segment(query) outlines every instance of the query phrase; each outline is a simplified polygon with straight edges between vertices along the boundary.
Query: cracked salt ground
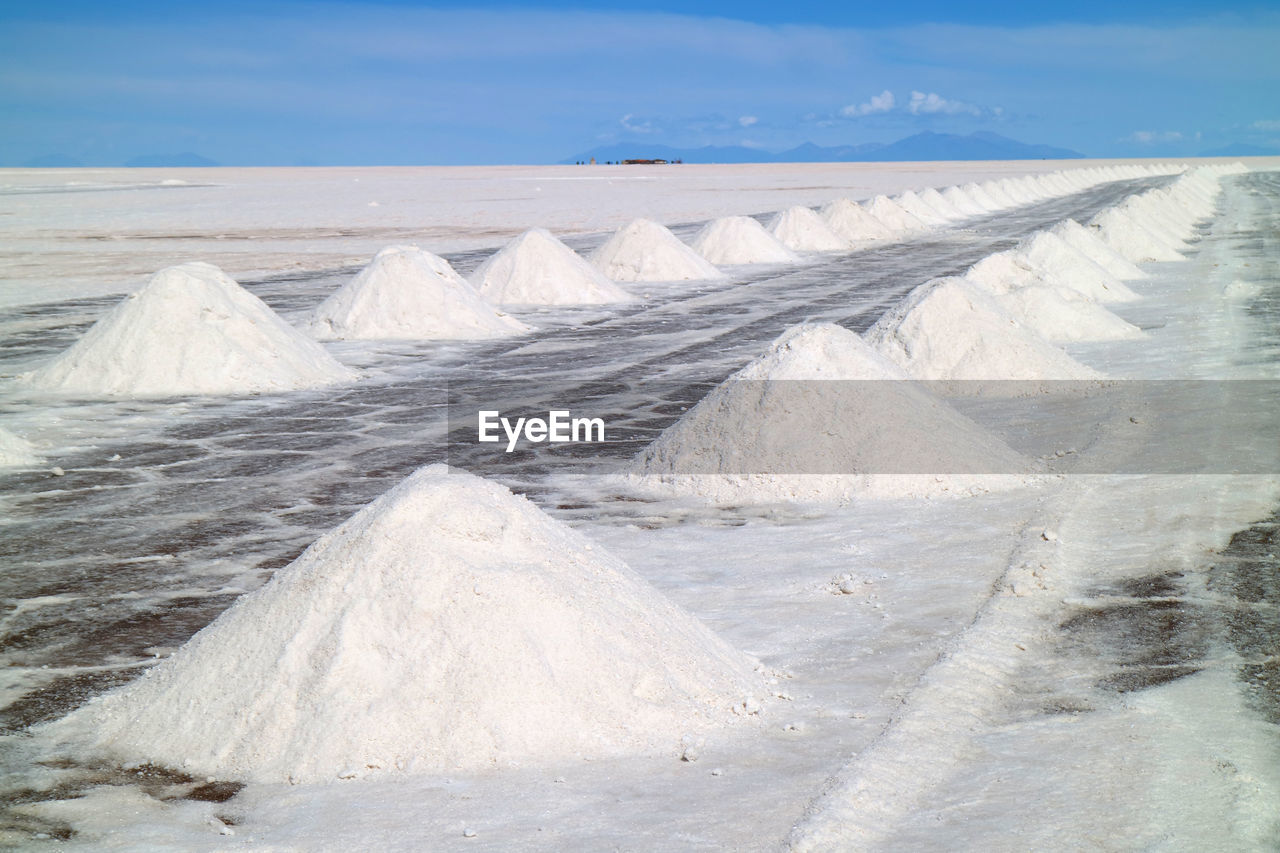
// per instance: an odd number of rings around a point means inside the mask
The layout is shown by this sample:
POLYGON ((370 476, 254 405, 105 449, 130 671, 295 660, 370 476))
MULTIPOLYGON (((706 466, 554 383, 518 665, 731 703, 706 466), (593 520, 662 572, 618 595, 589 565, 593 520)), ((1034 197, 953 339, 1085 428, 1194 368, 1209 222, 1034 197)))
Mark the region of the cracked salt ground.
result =
MULTIPOLYGON (((10 810, 50 834, 105 827, 101 814, 137 813, 129 832, 136 843, 190 843, 211 816, 240 833, 250 818, 258 839, 311 847, 343 836, 371 844, 404 843, 385 819, 388 803, 411 810, 419 836, 489 849, 614 846, 622 837, 638 848, 754 848, 780 838, 843 759, 872 741, 949 637, 965 626, 1010 557, 988 542, 1011 542, 1035 502, 1019 496, 987 497, 963 506, 888 504, 856 508, 835 517, 796 512, 725 519, 737 527, 701 527, 694 537, 674 506, 611 507, 603 523, 592 525, 583 512, 564 511, 679 603, 688 607, 737 645, 793 673, 763 741, 744 751, 730 743, 709 743, 698 762, 621 761, 607 766, 520 770, 500 777, 429 779, 404 787, 376 782, 354 794, 349 787, 310 792, 307 798, 254 787, 218 806, 151 811, 148 791, 71 771, 84 798, 10 810), (883 614, 855 596, 831 596, 832 577, 868 574, 874 566, 883 614), (636 523, 655 513, 672 515, 657 530, 636 523)), ((34 606, 8 614, 26 640, 15 650, 29 661, 28 684, 49 683, 36 667, 42 654, 66 675, 85 674, 90 660, 126 668, 183 626, 131 628, 125 620, 255 585, 319 532, 345 516, 433 452, 421 418, 440 415, 440 390, 412 381, 421 352, 405 346, 379 351, 405 359, 380 382, 339 394, 298 395, 290 401, 188 401, 180 411, 190 420, 172 431, 163 422, 179 411, 170 405, 84 408, 77 411, 130 413, 153 424, 147 452, 161 453, 172 443, 199 455, 153 465, 136 484, 97 489, 90 478, 17 508, 50 512, 52 519, 28 519, 27 535, 65 534, 69 518, 93 519, 70 541, 20 549, 15 556, 41 562, 42 584, 4 593, 34 606), (76 636, 96 625, 135 643, 105 660, 76 636), (212 515, 230 526, 201 540, 199 521, 212 515), (59 635, 56 624, 82 616, 88 604, 100 609, 59 635), (267 477, 253 467, 255 453, 276 466, 267 477), (290 440, 314 435, 316 447, 303 450, 290 440), (178 481, 167 468, 194 463, 178 481), (310 498, 281 507, 280 494, 310 498)), ((827 270, 842 280, 822 282, 822 267, 762 276, 748 284, 704 289, 686 314, 658 309, 646 325, 604 319, 595 326, 628 330, 627 347, 584 330, 552 331, 542 349, 443 347, 430 367, 478 380, 474 359, 513 371, 506 357, 520 355, 520 371, 556 371, 572 358, 571 382, 612 381, 634 362, 670 367, 692 383, 712 381, 747 359, 795 319, 833 319, 863 328, 904 290, 954 264, 956 271, 1022 233, 1085 212, 1055 202, 1040 222, 1001 216, 950 244, 932 240, 860 254, 827 270), (581 351, 607 356, 605 376, 592 376, 581 351), (825 310, 801 304, 805 295, 824 302, 825 310), (715 326, 726 304, 738 312, 715 326)), ((549 497, 538 462, 508 476, 549 497)), ((96 464, 131 447, 120 441, 83 456, 96 464)), ((46 693, 49 715, 80 699, 46 693)), ((47 485, 48 481, 28 480, 9 495, 47 485)), ((61 456, 68 478, 86 474, 61 456)), ((210 619, 226 602, 204 601, 210 619)))

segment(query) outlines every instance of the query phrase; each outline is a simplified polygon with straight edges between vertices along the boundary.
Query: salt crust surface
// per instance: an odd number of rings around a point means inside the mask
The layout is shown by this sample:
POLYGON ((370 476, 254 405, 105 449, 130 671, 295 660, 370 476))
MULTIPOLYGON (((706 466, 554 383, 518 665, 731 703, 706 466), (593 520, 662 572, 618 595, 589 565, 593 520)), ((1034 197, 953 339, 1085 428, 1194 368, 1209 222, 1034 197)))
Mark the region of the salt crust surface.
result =
POLYGON ((544 229, 532 229, 517 237, 488 259, 472 274, 470 281, 485 299, 495 304, 556 305, 618 303, 631 301, 635 298, 620 288, 570 248, 544 229))
POLYGON ((213 265, 193 261, 159 271, 142 289, 124 298, 62 355, 20 379, 35 388, 52 392, 87 396, 159 397, 199 394, 232 395, 314 388, 353 380, 358 374, 335 361, 319 344, 285 322, 264 303, 213 265))
POLYGON ((733 649, 602 549, 502 486, 437 464, 421 469, 319 540, 262 588, 243 597, 170 657, 136 680, 47 727, 50 734, 131 763, 149 762, 200 774, 263 782, 317 783, 381 772, 445 772, 533 762, 560 762, 632 753, 679 754, 681 737, 744 720, 732 710, 767 686, 754 661, 733 649))
MULTIPOLYGON (((947 380, 1086 380, 1103 378, 1101 373, 1078 362, 1012 317, 992 296, 970 281, 955 277, 936 279, 917 288, 868 330, 865 337, 872 346, 916 379, 947 380)), ((990 392, 995 386, 978 382, 981 391, 990 392)))
POLYGON ((849 250, 852 246, 851 242, 838 235, 819 214, 809 207, 794 206, 776 214, 770 222, 768 229, 782 244, 796 251, 825 252, 836 252, 849 250))
POLYGON ((40 459, 31 444, 24 439, 3 428, 0 428, 0 467, 33 465, 38 463, 40 459))
POLYGON ((670 281, 716 279, 723 277, 723 273, 660 224, 646 219, 636 219, 617 231, 590 256, 591 263, 607 277, 615 281, 670 281))
POLYGON ((789 329, 762 355, 723 382, 636 458, 629 469, 632 482, 647 491, 696 495, 720 504, 802 501, 843 503, 856 498, 919 497, 968 494, 1021 484, 1032 464, 994 436, 921 387, 896 365, 874 351, 856 334, 835 324, 803 324, 789 329), (940 472, 970 471, 995 473, 894 474, 883 471, 928 469, 931 464, 940 472), (840 473, 796 474, 819 466, 840 473), (855 380, 827 389, 822 380, 855 380))
POLYGON ((691 241, 691 247, 713 264, 724 265, 775 263, 800 263, 800 257, 784 245, 757 220, 746 216, 732 216, 714 220, 706 224, 691 241))
POLYGON ((303 328, 319 340, 397 339, 488 339, 522 334, 532 331, 531 327, 493 308, 442 258, 413 246, 392 246, 381 250, 357 276, 321 303, 304 321, 303 328))

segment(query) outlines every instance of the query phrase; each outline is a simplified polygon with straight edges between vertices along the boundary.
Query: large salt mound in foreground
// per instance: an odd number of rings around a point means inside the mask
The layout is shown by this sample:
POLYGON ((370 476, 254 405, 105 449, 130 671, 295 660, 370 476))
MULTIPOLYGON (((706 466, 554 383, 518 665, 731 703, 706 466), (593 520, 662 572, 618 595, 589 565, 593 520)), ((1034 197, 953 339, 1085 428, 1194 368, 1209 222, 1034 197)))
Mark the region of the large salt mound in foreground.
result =
POLYGON ((470 280, 485 299, 496 304, 557 305, 622 303, 634 300, 632 296, 617 286, 575 252, 544 229, 532 229, 516 238, 484 262, 472 275, 470 280))
POLYGON ((47 365, 25 376, 22 380, 43 391, 90 396, 162 397, 200 394, 231 395, 313 388, 352 380, 357 375, 334 360, 319 344, 288 324, 261 301, 212 264, 193 262, 160 270, 143 288, 125 298, 68 350, 47 365))
POLYGON ((731 216, 714 220, 706 224, 691 241, 691 247, 713 264, 726 265, 800 263, 800 258, 771 234, 754 218, 743 216, 731 216))
POLYGON ((41 461, 30 443, 5 429, 0 428, 0 467, 34 465, 41 461))
POLYGON ((533 330, 529 326, 494 309, 440 257, 411 246, 393 246, 381 250, 355 278, 321 303, 305 320, 304 329, 321 340, 378 340, 488 339, 522 334, 533 330))
POLYGON ((632 482, 649 492, 697 495, 724 504, 794 501, 844 502, 854 497, 892 497, 958 494, 1016 485, 1031 464, 995 437, 929 393, 849 330, 830 324, 806 324, 789 329, 762 355, 718 386, 636 458, 629 471, 632 482))
POLYGON ((852 247, 851 243, 837 234, 819 214, 810 208, 799 206, 794 206, 777 214, 770 222, 769 231, 784 245, 796 251, 829 252, 846 251, 852 247))
POLYGON ((617 281, 673 281, 723 278, 723 273, 676 237, 664 226, 647 219, 637 219, 620 229, 590 256, 591 263, 610 279, 617 281))
POLYGON ((316 542, 261 589, 244 596, 173 655, 127 686, 104 696, 45 729, 50 736, 130 764, 149 762, 196 774, 263 782, 322 782, 379 771, 446 772, 537 762, 554 763, 631 753, 679 755, 681 736, 727 724, 746 698, 766 686, 749 658, 739 654, 606 552, 502 486, 436 464, 420 470, 316 542))
MULTIPOLYGON (((941 278, 918 287, 867 331, 867 341, 917 379, 944 380, 1086 380, 1103 378, 1100 373, 1080 363, 1015 320, 990 294, 962 278, 941 278)), ((998 393, 1000 388, 982 381, 971 388, 974 393, 998 393)), ((961 393, 971 389, 958 385, 955 390, 961 393)))

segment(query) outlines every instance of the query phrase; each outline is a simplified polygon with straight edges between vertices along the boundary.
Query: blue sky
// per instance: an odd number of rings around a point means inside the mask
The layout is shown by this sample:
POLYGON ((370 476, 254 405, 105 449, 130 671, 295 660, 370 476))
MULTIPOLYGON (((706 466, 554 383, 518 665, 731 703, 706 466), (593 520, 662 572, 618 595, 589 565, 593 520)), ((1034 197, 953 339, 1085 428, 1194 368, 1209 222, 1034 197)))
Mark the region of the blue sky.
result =
POLYGON ((1236 142, 1280 148, 1280 13, 1260 3, 1214 7, 1175 2, 968 5, 938 2, 828 3, 806 2, 484 3, 455 6, 402 2, 301 3, 264 1, 251 3, 0 3, 0 166, 58 153, 92 164, 116 164, 140 155, 193 151, 227 165, 550 163, 609 142, 631 139, 678 146, 745 145, 780 150, 808 141, 828 145, 894 140, 921 130, 962 133, 983 130, 1103 156, 1177 156, 1236 142))

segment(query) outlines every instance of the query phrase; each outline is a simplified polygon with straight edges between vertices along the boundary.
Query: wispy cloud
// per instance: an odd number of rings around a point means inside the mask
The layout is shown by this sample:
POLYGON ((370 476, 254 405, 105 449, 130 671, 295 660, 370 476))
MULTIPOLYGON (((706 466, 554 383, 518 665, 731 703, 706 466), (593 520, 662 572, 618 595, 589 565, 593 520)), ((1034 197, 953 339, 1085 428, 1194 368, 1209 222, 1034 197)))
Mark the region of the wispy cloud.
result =
POLYGON ((755 125, 759 122, 759 118, 757 116, 749 115, 744 115, 738 118, 738 123, 741 127, 746 128, 755 125))
POLYGON ((1184 137, 1180 131, 1163 131, 1137 130, 1124 137, 1119 141, 1147 145, 1182 141, 1184 137))
POLYGON ((935 92, 926 93, 919 91, 912 91, 909 103, 906 108, 913 115, 945 114, 950 115, 965 114, 978 116, 983 113, 983 109, 973 104, 957 100, 950 100, 942 97, 935 92))
POLYGON ((654 124, 653 120, 647 119, 640 119, 632 114, 626 114, 619 120, 619 124, 626 132, 641 134, 651 134, 661 132, 661 128, 654 124))

